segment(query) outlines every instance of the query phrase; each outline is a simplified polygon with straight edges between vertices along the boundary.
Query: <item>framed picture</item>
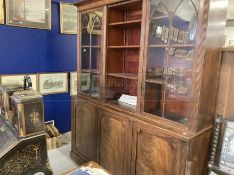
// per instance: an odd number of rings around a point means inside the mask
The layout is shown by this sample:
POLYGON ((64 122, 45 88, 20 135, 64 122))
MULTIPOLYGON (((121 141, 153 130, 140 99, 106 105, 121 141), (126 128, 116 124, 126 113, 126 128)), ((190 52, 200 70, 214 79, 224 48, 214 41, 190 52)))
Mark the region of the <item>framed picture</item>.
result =
POLYGON ((2 0, 0 0, 0 24, 4 24, 5 17, 4 14, 4 1, 2 0))
POLYGON ((46 29, 50 30, 51 28, 51 0, 6 0, 6 24, 9 25, 23 27, 35 28, 42 29, 46 29))
POLYGON ((70 75, 70 95, 73 96, 77 95, 77 72, 71 72, 70 75))
POLYGON ((60 29, 61 33, 66 34, 77 34, 77 7, 71 4, 63 3, 60 2, 60 29))
POLYGON ((232 121, 227 121, 225 129, 223 141, 221 154, 220 157, 220 161, 219 165, 220 169, 221 170, 225 172, 230 174, 234 174, 234 139, 234 122, 232 121))
MULTIPOLYGON (((21 86, 23 87, 24 83, 24 76, 26 75, 22 75, 22 74, 20 75, 5 75, 1 76, 1 82, 0 80, 1 85, 6 85, 21 86)), ((37 79, 38 78, 37 74, 29 74, 30 77, 32 82, 32 89, 36 91, 38 90, 37 79)))
POLYGON ((81 91, 89 91, 90 89, 90 73, 82 73, 81 76, 81 83, 80 88, 81 86, 81 91))
POLYGON ((39 74, 38 79, 39 83, 39 92, 44 95, 47 94, 52 94, 63 93, 68 92, 68 77, 67 79, 68 74, 66 73, 42 73, 44 74, 39 74))

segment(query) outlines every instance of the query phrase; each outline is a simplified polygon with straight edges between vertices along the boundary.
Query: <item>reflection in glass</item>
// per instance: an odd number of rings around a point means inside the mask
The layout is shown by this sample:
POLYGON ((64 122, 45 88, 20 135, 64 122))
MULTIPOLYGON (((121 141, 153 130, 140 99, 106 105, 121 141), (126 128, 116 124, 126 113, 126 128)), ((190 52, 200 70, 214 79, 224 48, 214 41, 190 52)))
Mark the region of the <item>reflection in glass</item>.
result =
POLYGON ((175 14, 173 18, 171 32, 174 34, 177 29, 178 36, 177 38, 173 38, 172 41, 174 43, 182 44, 195 43, 196 36, 197 18, 197 13, 196 9, 194 5, 191 1, 187 0, 183 0, 182 2, 176 10, 175 14))
POLYGON ((195 54, 196 31, 197 25, 197 11, 200 0, 151 0, 151 7, 149 19, 150 20, 148 42, 148 51, 145 76, 145 86, 144 111, 148 113, 169 119, 184 124, 188 123, 187 116, 188 116, 189 106, 192 100, 190 94, 192 82, 192 73, 193 61, 195 54))
POLYGON ((90 65, 90 48, 86 47, 82 48, 82 57, 81 64, 82 64, 81 68, 82 70, 85 69, 89 69, 90 65))
POLYGON ((91 81, 90 76, 91 76, 90 73, 81 73, 81 79, 80 88, 81 92, 88 93, 89 93, 90 89, 90 79, 91 81))
POLYGON ((90 88, 91 92, 91 95, 94 97, 99 97, 100 85, 100 75, 96 74, 91 74, 91 90, 90 88))
POLYGON ((146 72, 146 80, 149 81, 153 81, 159 83, 163 83, 166 79, 166 52, 165 48, 149 48, 148 51, 147 67, 146 72))
POLYGON ((145 93, 144 100, 145 98, 144 106, 144 110, 145 112, 150 114, 159 116, 163 116, 163 109, 164 101, 162 100, 164 95, 165 86, 161 84, 153 83, 146 83, 145 86, 145 93))
POLYGON ((100 55, 101 49, 99 48, 92 48, 92 51, 91 56, 92 54, 91 61, 91 70, 98 72, 99 72, 100 68, 100 55))

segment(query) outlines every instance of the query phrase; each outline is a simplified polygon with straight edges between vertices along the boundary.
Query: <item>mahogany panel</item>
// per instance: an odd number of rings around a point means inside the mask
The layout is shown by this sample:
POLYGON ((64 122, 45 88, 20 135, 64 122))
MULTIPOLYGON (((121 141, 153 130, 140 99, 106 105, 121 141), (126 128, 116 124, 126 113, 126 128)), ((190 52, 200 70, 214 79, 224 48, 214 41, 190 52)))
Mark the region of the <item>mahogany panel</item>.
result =
POLYGON ((134 156, 134 162, 132 168, 132 175, 141 175, 145 174, 150 175, 180 175, 184 174, 186 165, 184 164, 186 156, 187 145, 185 141, 180 140, 173 137, 168 136, 168 134, 163 134, 158 131, 156 132, 152 130, 147 130, 144 126, 140 128, 134 126, 134 139, 135 143, 133 145, 133 151, 132 155, 134 156))
POLYGON ((130 153, 131 153, 129 144, 131 143, 130 137, 129 137, 131 132, 130 125, 129 121, 128 120, 111 113, 100 111, 99 110, 100 124, 100 137, 99 158, 99 162, 101 166, 102 166, 114 175, 129 175, 129 171, 130 167, 128 165, 130 157, 130 153))
POLYGON ((207 173, 207 169, 209 154, 210 145, 212 130, 212 128, 209 128, 209 129, 203 132, 193 139, 189 141, 189 146, 187 158, 187 165, 185 175, 189 174, 190 175, 206 175, 207 173))
POLYGON ((75 125, 76 139, 75 137, 76 150, 79 155, 89 161, 92 160, 96 161, 97 159, 97 150, 96 152, 97 146, 97 123, 95 107, 92 106, 84 102, 82 102, 79 98, 79 100, 76 107, 75 120, 75 125))

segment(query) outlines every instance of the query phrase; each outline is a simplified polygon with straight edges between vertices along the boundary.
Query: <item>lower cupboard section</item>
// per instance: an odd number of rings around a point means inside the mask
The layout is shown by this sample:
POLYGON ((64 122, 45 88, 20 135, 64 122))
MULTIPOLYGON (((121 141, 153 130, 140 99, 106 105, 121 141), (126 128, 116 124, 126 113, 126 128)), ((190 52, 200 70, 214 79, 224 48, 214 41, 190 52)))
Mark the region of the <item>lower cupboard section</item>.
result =
POLYGON ((83 163, 94 160, 114 175, 201 175, 206 174, 206 169, 208 153, 209 141, 211 130, 208 130, 201 134, 190 139, 181 139, 177 136, 171 135, 146 123, 135 121, 131 117, 115 111, 100 109, 84 101, 73 102, 72 131, 72 148, 71 157, 79 163, 83 163))
POLYGON ((134 127, 134 131, 133 154, 132 175, 141 175, 145 174, 150 175, 180 175, 185 173, 185 167, 182 166, 186 161, 187 146, 185 141, 182 141, 158 132, 156 131, 152 131, 145 129, 141 129, 141 127, 134 127))

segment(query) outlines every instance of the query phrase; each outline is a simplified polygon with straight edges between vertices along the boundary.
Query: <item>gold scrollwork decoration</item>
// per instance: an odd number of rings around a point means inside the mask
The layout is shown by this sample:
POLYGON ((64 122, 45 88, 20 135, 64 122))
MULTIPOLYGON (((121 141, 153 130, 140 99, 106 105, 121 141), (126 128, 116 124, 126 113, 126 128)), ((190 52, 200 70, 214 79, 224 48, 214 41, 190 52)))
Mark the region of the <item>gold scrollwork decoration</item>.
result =
POLYGON ((3 169, 1 170, 2 174, 12 174, 19 175, 24 173, 27 168, 33 168, 41 164, 40 151, 41 149, 39 145, 30 145, 20 151, 17 151, 15 155, 10 158, 3 166, 3 169))
POLYGON ((30 119, 31 123, 35 126, 37 123, 38 125, 39 120, 39 116, 40 116, 38 112, 36 112, 33 108, 33 111, 30 115, 30 119))

